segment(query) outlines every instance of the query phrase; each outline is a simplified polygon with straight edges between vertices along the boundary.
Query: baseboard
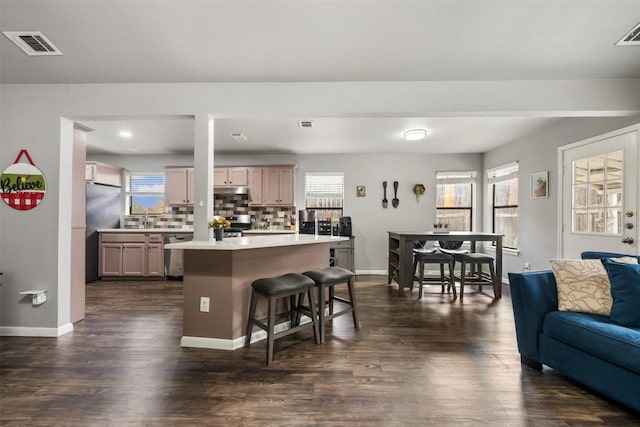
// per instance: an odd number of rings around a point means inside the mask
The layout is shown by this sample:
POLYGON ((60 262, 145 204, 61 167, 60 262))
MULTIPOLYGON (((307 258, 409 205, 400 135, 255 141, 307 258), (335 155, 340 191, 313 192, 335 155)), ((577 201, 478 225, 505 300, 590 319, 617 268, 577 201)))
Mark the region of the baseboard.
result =
MULTIPOLYGON (((197 337, 183 336, 181 339, 181 346, 183 347, 204 348, 209 349, 233 351, 244 347, 246 335, 235 339, 225 339, 201 337, 197 337)), ((261 341, 267 339, 267 332, 263 330, 256 330, 251 335, 251 343, 261 341)), ((289 321, 275 325, 275 334, 290 328, 290 322, 289 321)), ((305 316, 301 319, 300 323, 303 324, 310 322, 309 318, 305 316)))
POLYGON ((57 328, 31 327, 22 327, 0 326, 0 336, 11 336, 34 337, 58 337, 64 335, 73 331, 73 324, 70 323, 57 328))
POLYGON ((358 275, 384 275, 384 276, 388 275, 388 271, 386 270, 356 270, 355 274, 358 275))

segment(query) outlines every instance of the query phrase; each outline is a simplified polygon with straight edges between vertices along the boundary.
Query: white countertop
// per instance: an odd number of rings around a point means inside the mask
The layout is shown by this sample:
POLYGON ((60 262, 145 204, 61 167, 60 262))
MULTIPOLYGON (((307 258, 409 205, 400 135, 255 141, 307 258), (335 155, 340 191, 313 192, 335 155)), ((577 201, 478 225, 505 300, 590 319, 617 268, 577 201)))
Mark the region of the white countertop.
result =
POLYGON ((251 230, 243 230, 243 235, 260 234, 266 235, 271 234, 294 234, 298 232, 296 230, 274 229, 269 229, 265 230, 259 229, 255 229, 251 230))
POLYGON ((97 229, 97 233, 193 233, 193 228, 150 228, 148 229, 97 229))
POLYGON ((221 241, 193 241, 177 243, 173 243, 164 245, 164 249, 180 249, 203 250, 222 250, 226 251, 233 250, 254 249, 274 247, 303 245, 325 243, 350 240, 348 237, 328 236, 320 236, 305 234, 278 234, 274 235, 251 236, 232 238, 226 238, 221 241))

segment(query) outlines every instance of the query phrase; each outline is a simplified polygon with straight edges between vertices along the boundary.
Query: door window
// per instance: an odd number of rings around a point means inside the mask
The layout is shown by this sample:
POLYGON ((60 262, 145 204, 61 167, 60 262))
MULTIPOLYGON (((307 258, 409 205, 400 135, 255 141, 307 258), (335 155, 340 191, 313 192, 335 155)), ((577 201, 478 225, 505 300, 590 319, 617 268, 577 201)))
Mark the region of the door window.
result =
POLYGON ((572 210, 572 232, 580 233, 622 235, 623 222, 623 151, 621 150, 572 161, 572 193, 573 197, 572 210))

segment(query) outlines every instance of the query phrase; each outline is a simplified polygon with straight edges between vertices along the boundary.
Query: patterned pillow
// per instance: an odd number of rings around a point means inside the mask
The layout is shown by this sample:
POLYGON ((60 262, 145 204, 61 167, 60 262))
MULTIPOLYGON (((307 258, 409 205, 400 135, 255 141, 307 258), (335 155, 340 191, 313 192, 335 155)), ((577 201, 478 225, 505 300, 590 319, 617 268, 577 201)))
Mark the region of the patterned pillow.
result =
POLYGON ((612 299, 607 271, 599 259, 580 260, 576 259, 550 260, 551 267, 556 280, 558 296, 558 310, 564 311, 582 312, 609 316, 611 311, 612 299))

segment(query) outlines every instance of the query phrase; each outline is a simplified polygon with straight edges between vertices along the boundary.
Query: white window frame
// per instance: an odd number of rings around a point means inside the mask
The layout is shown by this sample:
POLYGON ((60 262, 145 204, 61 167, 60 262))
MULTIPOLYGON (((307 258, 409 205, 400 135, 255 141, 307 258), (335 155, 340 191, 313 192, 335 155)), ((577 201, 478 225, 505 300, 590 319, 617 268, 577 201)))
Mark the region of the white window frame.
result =
POLYGON ((316 216, 317 218, 326 217, 328 212, 334 213, 330 217, 337 219, 343 215, 344 207, 344 172, 305 172, 304 177, 304 197, 305 209, 313 210, 322 213, 316 216), (309 203, 311 199, 316 199, 315 203, 309 203))
MULTIPOLYGON (((476 189, 477 171, 441 171, 436 173, 436 186, 450 184, 471 184, 471 206, 468 208, 465 207, 461 208, 452 208, 455 209, 466 209, 470 210, 470 224, 471 230, 467 231, 472 231, 476 229, 476 189)), ((437 217, 437 209, 453 209, 451 208, 437 206, 437 195, 436 197, 436 219, 437 217)))
MULTIPOLYGON (((491 232, 495 232, 495 204, 494 184, 514 179, 518 179, 518 203, 515 205, 510 205, 498 206, 498 209, 503 208, 515 207, 517 209, 518 217, 519 219, 520 192, 519 165, 519 161, 516 161, 491 168, 487 170, 487 203, 489 215, 489 225, 491 232)), ((516 242, 516 247, 510 246, 506 246, 503 239, 503 248, 507 251, 517 253, 519 250, 518 246, 519 242, 516 242)), ((490 245, 495 248, 495 241, 490 245)), ((519 226, 516 232, 519 237, 519 226)))
POLYGON ((125 172, 125 215, 144 215, 144 213, 131 213, 131 196, 160 196, 164 201, 165 193, 165 176, 164 172, 125 172), (147 188, 147 191, 132 191, 131 184, 131 177, 140 177, 142 176, 157 177, 161 177, 161 189, 157 184, 152 187, 147 188))

